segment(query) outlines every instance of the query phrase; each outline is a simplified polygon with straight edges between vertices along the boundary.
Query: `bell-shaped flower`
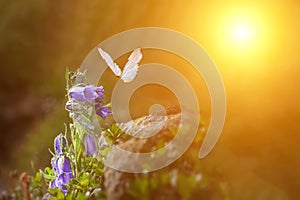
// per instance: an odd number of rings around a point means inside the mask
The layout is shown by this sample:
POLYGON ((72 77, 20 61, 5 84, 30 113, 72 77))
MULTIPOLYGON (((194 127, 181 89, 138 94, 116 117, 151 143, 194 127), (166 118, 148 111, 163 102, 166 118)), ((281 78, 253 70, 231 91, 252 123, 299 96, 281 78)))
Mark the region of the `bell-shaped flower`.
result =
POLYGON ((72 87, 69 91, 69 95, 70 97, 79 101, 86 101, 90 103, 91 103, 96 99, 98 98, 102 100, 104 96, 103 97, 104 93, 103 86, 97 87, 96 87, 93 85, 90 85, 86 86, 76 86, 72 87))
POLYGON ((60 188, 65 195, 67 192, 67 188, 66 186, 69 181, 73 178, 73 176, 72 172, 65 172, 61 174, 56 178, 55 182, 58 188, 60 188))
POLYGON ((78 102, 78 101, 74 99, 69 99, 71 100, 68 100, 66 104, 65 109, 70 112, 73 111, 79 111, 85 108, 84 107, 84 106, 78 102))
POLYGON ((55 167, 56 171, 54 171, 58 174, 61 174, 65 172, 72 172, 72 169, 70 161, 68 157, 64 156, 61 156, 57 158, 55 167))
POLYGON ((57 177, 57 181, 56 181, 58 186, 60 187, 62 185, 66 185, 70 179, 71 180, 73 177, 73 176, 72 172, 65 172, 61 174, 57 177))
POLYGON ((67 192, 67 188, 66 186, 69 180, 70 180, 73 178, 73 174, 71 166, 71 163, 68 157, 64 156, 56 156, 51 159, 51 163, 54 171, 57 176, 56 177, 56 178, 49 183, 49 188, 53 188, 52 189, 56 187, 60 188, 65 195, 67 192))
POLYGON ((84 145, 86 152, 87 157, 96 156, 98 155, 98 148, 95 137, 91 134, 87 134, 84 139, 84 145))
POLYGON ((96 114, 103 118, 103 119, 107 119, 105 118, 110 114, 112 114, 112 111, 106 107, 102 107, 100 104, 96 104, 95 107, 96 114))

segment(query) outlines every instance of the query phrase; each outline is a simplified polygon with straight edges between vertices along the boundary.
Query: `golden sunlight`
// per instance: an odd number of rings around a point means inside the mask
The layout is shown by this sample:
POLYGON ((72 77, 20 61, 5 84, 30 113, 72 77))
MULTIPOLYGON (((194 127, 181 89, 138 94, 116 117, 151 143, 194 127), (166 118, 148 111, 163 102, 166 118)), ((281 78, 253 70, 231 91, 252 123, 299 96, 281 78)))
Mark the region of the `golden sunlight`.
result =
POLYGON ((245 51, 251 51, 258 47, 258 42, 262 39, 262 35, 260 34, 259 33, 260 29, 259 24, 255 24, 253 19, 245 19, 241 18, 237 15, 236 17, 232 19, 228 19, 228 20, 223 27, 226 33, 224 40, 227 44, 225 45, 230 45, 231 48, 240 51, 240 50, 245 51))
POLYGON ((222 59, 226 58, 227 61, 232 61, 236 62, 240 61, 244 63, 249 63, 244 61, 251 58, 251 64, 255 66, 255 60, 262 55, 265 59, 273 51, 271 47, 273 45, 270 42, 276 33, 273 29, 271 21, 268 13, 249 7, 236 6, 227 9, 219 10, 215 10, 220 14, 212 18, 210 22, 213 24, 211 31, 214 39, 213 43, 219 55, 222 55, 222 59))
MULTIPOLYGON (((195 38, 213 55, 217 62, 227 63, 231 66, 236 66, 240 64, 249 66, 249 70, 259 69, 259 65, 262 61, 267 62, 268 59, 272 59, 273 55, 280 50, 278 45, 276 45, 277 39, 284 33, 284 29, 278 29, 278 24, 283 24, 282 17, 270 9, 270 4, 265 5, 256 3, 250 4, 246 4, 242 3, 238 4, 229 4, 225 2, 215 6, 215 4, 205 7, 205 12, 197 12, 200 14, 197 17, 199 26, 191 26, 191 31, 196 32, 193 36, 195 38), (203 28, 203 24, 207 24, 207 28, 203 28), (203 38, 204 33, 206 37, 203 38)), ((194 5, 196 11, 203 8, 203 4, 194 5)), ((190 24, 186 24, 187 27, 190 24)))
POLYGON ((251 27, 247 26, 248 25, 240 24, 242 25, 237 25, 233 30, 233 39, 234 39, 238 42, 246 42, 250 40, 251 40, 252 32, 251 27))

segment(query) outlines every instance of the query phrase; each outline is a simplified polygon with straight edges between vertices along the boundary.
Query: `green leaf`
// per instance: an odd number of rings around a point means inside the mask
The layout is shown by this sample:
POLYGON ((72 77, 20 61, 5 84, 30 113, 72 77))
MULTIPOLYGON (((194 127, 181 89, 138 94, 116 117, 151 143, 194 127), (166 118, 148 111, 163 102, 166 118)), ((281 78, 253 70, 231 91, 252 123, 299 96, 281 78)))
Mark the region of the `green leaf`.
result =
POLYGON ((89 180, 90 179, 86 178, 80 181, 80 183, 81 185, 87 187, 89 184, 89 180))
POLYGON ((57 194, 56 198, 57 196, 57 200, 64 200, 65 198, 64 194, 60 191, 58 191, 57 194))
POLYGON ((72 194, 66 194, 68 195, 64 198, 67 200, 72 200, 73 198, 72 194))
POLYGON ((86 197, 84 193, 78 193, 77 198, 79 200, 85 200, 89 198, 87 197, 86 197))
POLYGON ((44 171, 44 173, 48 174, 49 175, 54 175, 54 173, 52 169, 48 167, 46 167, 44 171))
POLYGON ((40 172, 37 172, 35 177, 35 181, 40 182, 42 180, 42 176, 40 172))
POLYGON ((55 177, 55 175, 52 169, 48 167, 47 166, 44 170, 44 172, 40 171, 42 172, 40 172, 43 177, 47 179, 54 179, 55 177))

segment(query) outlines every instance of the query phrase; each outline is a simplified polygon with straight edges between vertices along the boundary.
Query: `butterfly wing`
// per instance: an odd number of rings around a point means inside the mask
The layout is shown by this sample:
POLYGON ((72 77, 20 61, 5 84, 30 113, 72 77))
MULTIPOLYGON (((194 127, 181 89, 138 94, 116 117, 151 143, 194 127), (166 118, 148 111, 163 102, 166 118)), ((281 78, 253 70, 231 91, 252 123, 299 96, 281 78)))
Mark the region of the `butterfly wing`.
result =
POLYGON ((106 63, 116 76, 121 76, 121 70, 118 65, 114 62, 108 53, 103 50, 99 47, 98 46, 98 51, 99 53, 106 63))
POLYGON ((121 78, 124 82, 129 82, 133 80, 136 76, 138 71, 138 64, 142 58, 142 55, 141 50, 142 49, 138 48, 134 50, 128 59, 128 60, 123 70, 121 78))
POLYGON ((122 75, 121 78, 125 83, 130 82, 136 77, 138 70, 138 66, 137 64, 135 65, 131 67, 129 67, 131 68, 127 70, 125 74, 124 71, 122 75))

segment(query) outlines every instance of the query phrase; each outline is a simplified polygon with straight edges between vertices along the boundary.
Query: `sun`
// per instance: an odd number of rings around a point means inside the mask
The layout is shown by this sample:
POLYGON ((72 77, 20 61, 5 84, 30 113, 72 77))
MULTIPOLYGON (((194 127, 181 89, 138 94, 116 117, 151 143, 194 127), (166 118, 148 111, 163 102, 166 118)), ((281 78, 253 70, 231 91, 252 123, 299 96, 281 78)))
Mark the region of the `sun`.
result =
POLYGON ((251 13, 242 13, 238 12, 236 13, 232 12, 229 16, 223 18, 218 28, 218 36, 216 36, 218 42, 217 44, 222 54, 232 58, 241 59, 258 56, 257 55, 261 52, 265 50, 267 46, 266 42, 268 39, 264 30, 264 25, 262 19, 251 13))
POLYGON ((259 9, 254 5, 243 5, 245 4, 228 5, 224 3, 223 6, 215 7, 214 6, 207 10, 207 13, 217 13, 214 15, 207 15, 207 29, 204 29, 202 25, 197 27, 197 33, 199 33, 199 41, 202 42, 203 32, 207 34, 207 41, 206 39, 207 45, 220 61, 232 64, 231 66, 236 66, 239 64, 248 65, 253 67, 260 59, 267 59, 274 54, 273 52, 277 51, 275 39, 281 33, 278 29, 276 21, 280 21, 280 18, 278 18, 271 13, 261 9, 259 9))
POLYGON ((257 28, 248 21, 237 21, 239 22, 232 23, 226 28, 228 31, 227 36, 227 40, 233 45, 238 48, 250 48, 253 44, 257 42, 258 38, 255 36, 255 32, 257 28))
POLYGON ((211 48, 215 55, 220 55, 220 59, 225 62, 235 62, 252 63, 259 58, 267 58, 272 55, 274 51, 277 51, 275 40, 281 33, 276 25, 280 18, 271 13, 257 7, 256 4, 229 4, 225 3, 217 7, 213 6, 208 8, 205 12, 208 16, 205 18, 199 17, 199 26, 191 26, 191 29, 196 31, 195 35, 200 42, 205 42, 208 48, 211 48), (244 62, 247 60, 251 60, 251 62, 244 62), (205 40, 203 37, 205 33, 205 40))
POLYGON ((236 39, 236 40, 241 42, 244 41, 251 40, 251 36, 252 36, 251 32, 251 27, 247 26, 249 25, 239 24, 241 25, 237 25, 233 30, 233 34, 232 32, 234 39, 236 39))

